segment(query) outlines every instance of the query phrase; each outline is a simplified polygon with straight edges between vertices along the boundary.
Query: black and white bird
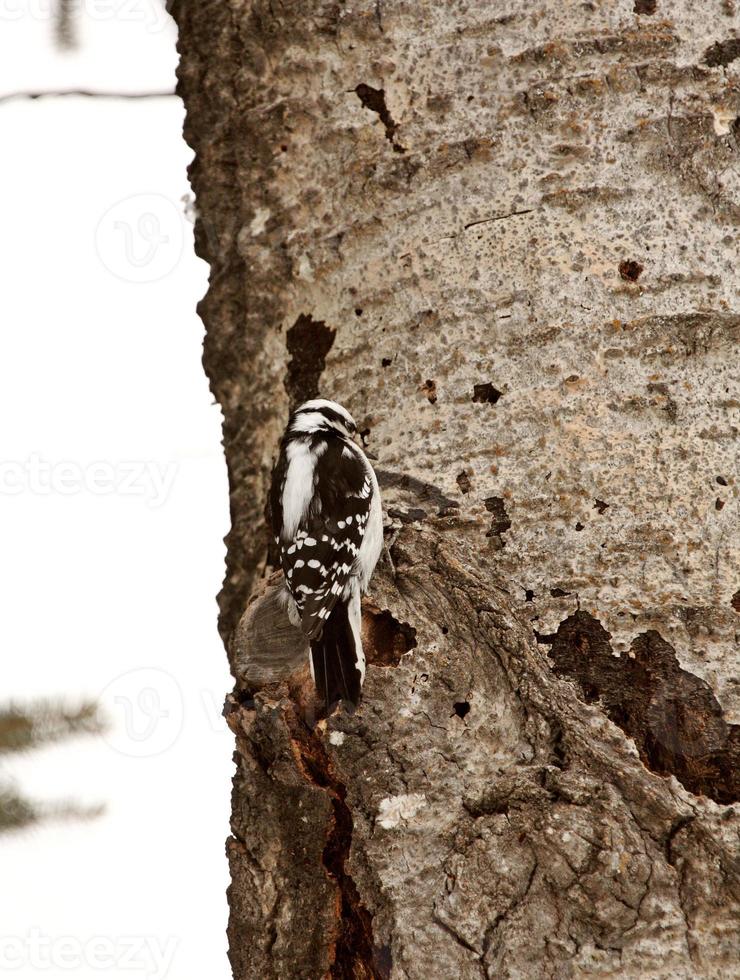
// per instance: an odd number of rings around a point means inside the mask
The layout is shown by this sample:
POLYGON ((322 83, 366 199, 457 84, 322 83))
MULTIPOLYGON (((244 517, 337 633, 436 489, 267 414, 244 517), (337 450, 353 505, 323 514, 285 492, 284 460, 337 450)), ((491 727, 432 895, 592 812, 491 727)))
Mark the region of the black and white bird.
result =
POLYGON ((272 524, 286 584, 285 599, 292 624, 299 626, 310 642, 310 668, 318 692, 329 710, 341 698, 357 705, 366 672, 361 636, 361 595, 366 591, 383 545, 383 530, 381 500, 376 476, 362 448, 352 439, 357 427, 351 415, 337 402, 316 398, 303 404, 293 412, 282 440, 271 489, 272 524))

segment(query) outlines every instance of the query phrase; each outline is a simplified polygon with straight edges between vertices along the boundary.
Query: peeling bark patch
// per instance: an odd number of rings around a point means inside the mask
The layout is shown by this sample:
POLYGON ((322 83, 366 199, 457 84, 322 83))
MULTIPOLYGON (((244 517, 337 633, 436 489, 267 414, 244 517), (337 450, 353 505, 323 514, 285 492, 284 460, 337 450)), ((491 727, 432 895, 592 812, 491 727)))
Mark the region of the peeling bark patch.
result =
POLYGON ((473 394, 473 402, 478 403, 485 403, 496 404, 503 393, 495 388, 492 383, 487 382, 474 385, 473 394))
POLYGON ((539 640, 551 644, 550 656, 557 674, 577 681, 587 703, 599 703, 612 721, 634 740, 643 763, 654 772, 664 775, 673 774, 691 793, 708 796, 719 803, 728 804, 740 799, 740 727, 725 723, 720 705, 707 683, 680 667, 673 648, 654 629, 642 634, 633 641, 629 655, 614 657, 609 635, 597 619, 580 610, 560 624, 557 633, 539 640))
POLYGON ((739 57, 740 57, 740 38, 729 38, 723 41, 719 41, 712 45, 705 51, 704 60, 705 64, 710 67, 726 66, 739 57))
POLYGON ((636 282, 639 278, 644 269, 643 265, 634 260, 623 260, 619 265, 619 273, 622 279, 631 282, 636 282))
POLYGON ((511 528, 511 521, 508 516, 505 506, 503 498, 495 496, 484 499, 486 510, 493 515, 491 527, 487 533, 486 537, 498 539, 501 547, 503 547, 504 543, 501 535, 511 528))
POLYGON ((289 397, 291 410, 303 402, 318 396, 320 378, 325 366, 325 359, 333 344, 335 337, 335 330, 327 326, 323 321, 315 320, 309 315, 301 314, 291 328, 287 331, 286 340, 287 349, 291 357, 287 367, 287 373, 284 383, 286 391, 289 397))
POLYGON ((633 9, 635 14, 649 15, 655 14, 657 7, 657 0, 635 0, 634 7, 633 9))
POLYGON ((385 127, 386 137, 391 144, 395 152, 402 153, 406 152, 405 148, 395 141, 395 135, 399 125, 393 119, 386 105, 384 89, 376 89, 361 82, 354 90, 364 107, 377 114, 385 127))
POLYGON ((400 622, 387 610, 382 610, 366 601, 363 608, 363 620, 362 624, 363 644, 368 663, 375 666, 390 667, 397 666, 403 656, 417 645, 416 630, 407 623, 400 622))
POLYGON ((436 382, 431 379, 427 379, 420 389, 431 404, 435 404, 437 400, 437 395, 436 382))

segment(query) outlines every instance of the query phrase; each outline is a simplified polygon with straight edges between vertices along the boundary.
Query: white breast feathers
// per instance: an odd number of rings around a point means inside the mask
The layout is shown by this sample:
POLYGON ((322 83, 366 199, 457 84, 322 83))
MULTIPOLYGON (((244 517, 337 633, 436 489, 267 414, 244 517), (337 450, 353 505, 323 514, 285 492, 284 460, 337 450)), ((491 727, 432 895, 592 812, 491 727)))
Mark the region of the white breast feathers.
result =
POLYGON ((297 440, 288 444, 286 454, 288 463, 282 495, 282 509, 283 507, 281 536, 284 541, 293 540, 300 524, 308 509, 314 490, 314 474, 317 458, 317 454, 311 450, 307 441, 297 440))

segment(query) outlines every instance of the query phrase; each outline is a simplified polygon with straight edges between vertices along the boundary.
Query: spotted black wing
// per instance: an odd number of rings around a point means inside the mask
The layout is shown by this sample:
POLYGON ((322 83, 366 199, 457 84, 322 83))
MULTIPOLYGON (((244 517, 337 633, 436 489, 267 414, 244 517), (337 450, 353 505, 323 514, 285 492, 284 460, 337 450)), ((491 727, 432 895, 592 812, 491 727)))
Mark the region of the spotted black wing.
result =
POLYGON ((356 449, 343 440, 330 439, 317 461, 314 478, 314 495, 308 511, 291 542, 280 542, 281 562, 290 591, 301 614, 303 632, 312 639, 318 636, 337 601, 345 596, 350 577, 358 557, 369 518, 372 484, 364 459, 356 449))

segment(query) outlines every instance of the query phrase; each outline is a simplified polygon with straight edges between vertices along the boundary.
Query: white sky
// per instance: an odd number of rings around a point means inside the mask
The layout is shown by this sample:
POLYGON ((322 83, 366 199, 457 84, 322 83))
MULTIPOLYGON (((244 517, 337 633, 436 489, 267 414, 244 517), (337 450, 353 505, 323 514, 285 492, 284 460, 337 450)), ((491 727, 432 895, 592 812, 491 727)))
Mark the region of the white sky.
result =
MULTIPOLYGON (((25 699, 40 695, 99 698, 114 727, 105 739, 79 740, 3 763, 30 797, 106 804, 106 815, 85 823, 55 823, 0 839, 0 974, 25 980, 32 977, 224 980, 230 976, 225 953, 227 871, 223 848, 228 829, 232 739, 219 712, 230 681, 216 626, 215 595, 221 584, 228 511, 226 472, 220 448, 220 419, 200 364, 203 329, 194 306, 206 289, 207 269, 192 253, 192 228, 182 215, 190 152, 181 139, 182 105, 174 98, 133 102, 69 98, 0 102, 0 267, 3 271, 0 329, 0 593, 2 597, 0 697, 25 699)), ((160 7, 140 0, 82 0, 81 48, 63 55, 53 49, 49 0, 0 0, 0 93, 76 88, 116 91, 166 91, 174 88, 175 29, 160 7)))

